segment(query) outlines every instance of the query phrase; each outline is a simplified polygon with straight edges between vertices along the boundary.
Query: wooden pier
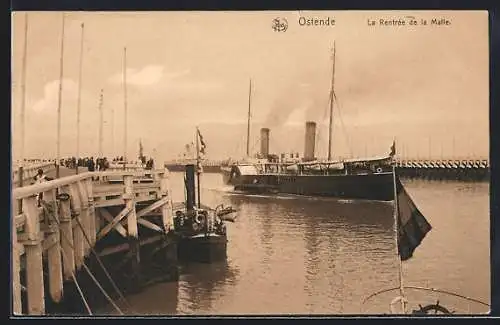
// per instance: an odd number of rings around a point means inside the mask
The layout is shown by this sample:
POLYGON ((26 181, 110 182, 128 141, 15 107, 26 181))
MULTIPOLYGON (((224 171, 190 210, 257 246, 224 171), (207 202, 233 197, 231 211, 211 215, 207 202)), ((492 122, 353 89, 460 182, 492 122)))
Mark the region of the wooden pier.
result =
POLYGON ((167 170, 142 171, 134 170, 117 170, 101 172, 87 172, 42 183, 12 189, 13 197, 11 225, 12 233, 12 306, 14 314, 44 315, 46 311, 45 300, 47 294, 56 304, 64 298, 63 282, 75 280, 75 275, 84 265, 85 259, 94 251, 96 244, 112 232, 116 232, 126 239, 128 247, 117 249, 112 247, 106 252, 100 251, 99 255, 110 254, 109 250, 129 250, 134 256, 136 272, 140 272, 139 250, 144 241, 139 236, 139 227, 144 227, 164 236, 173 231, 172 206, 167 170), (161 222, 153 222, 147 218, 153 212, 161 216, 161 222), (112 207, 122 209, 114 216, 108 209, 112 207), (48 285, 44 283, 44 272, 48 275, 48 285), (135 209, 140 204, 145 207, 139 211, 135 209), (25 302, 21 291, 26 290, 25 302), (40 202, 37 197, 43 192, 40 202), (21 274, 26 275, 22 282, 21 274), (22 200, 22 206, 16 203, 22 200))

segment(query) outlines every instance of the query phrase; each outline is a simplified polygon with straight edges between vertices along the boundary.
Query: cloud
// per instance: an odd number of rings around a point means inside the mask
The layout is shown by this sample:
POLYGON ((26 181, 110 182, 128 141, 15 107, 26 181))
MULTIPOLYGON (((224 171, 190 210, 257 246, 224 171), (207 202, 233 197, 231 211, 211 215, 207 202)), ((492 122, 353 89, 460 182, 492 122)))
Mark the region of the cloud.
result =
MULTIPOLYGON (((149 65, 139 69, 127 68, 127 84, 131 85, 140 86, 150 86, 158 84, 162 81, 167 80, 172 80, 177 79, 190 73, 190 69, 180 70, 182 71, 165 72, 164 66, 158 65, 149 65)), ((123 74, 124 73, 120 72, 108 78, 108 82, 115 84, 123 84, 123 74)))
MULTIPOLYGON (((164 76, 164 67, 159 65, 149 65, 139 69, 127 68, 127 84, 139 86, 148 86, 153 85, 159 83, 164 76)), ((121 71, 109 78, 109 82, 113 84, 121 84, 123 81, 123 75, 121 71)))
MULTIPOLYGON (((55 80, 46 84, 44 88, 44 97, 40 99, 33 104, 32 108, 35 112, 42 113, 55 112, 58 106, 59 86, 59 80, 55 80)), ((66 101, 74 101, 77 99, 78 91, 78 84, 74 81, 70 79, 63 79, 63 87, 62 92, 63 106, 66 101)))

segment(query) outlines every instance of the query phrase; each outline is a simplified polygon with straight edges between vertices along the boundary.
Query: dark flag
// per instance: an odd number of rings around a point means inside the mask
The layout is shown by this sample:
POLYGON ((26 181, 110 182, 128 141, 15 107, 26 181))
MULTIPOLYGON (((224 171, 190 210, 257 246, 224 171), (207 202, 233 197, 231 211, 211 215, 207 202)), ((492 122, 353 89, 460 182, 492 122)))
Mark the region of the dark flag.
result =
POLYGON ((200 130, 199 132, 199 128, 197 131, 200 141, 201 147, 200 149, 200 153, 205 154, 205 151, 206 145, 203 139, 203 135, 202 137, 200 130))
POLYGON ((391 147, 390 148, 390 154, 388 154, 392 157, 395 156, 396 152, 395 141, 393 141, 393 143, 391 147))
POLYGON ((410 197, 407 193, 398 177, 395 175, 396 188, 397 192, 397 214, 396 218, 398 233, 398 251, 402 261, 407 260, 412 257, 414 251, 420 244, 425 236, 432 228, 431 226, 423 215, 418 209, 410 197))

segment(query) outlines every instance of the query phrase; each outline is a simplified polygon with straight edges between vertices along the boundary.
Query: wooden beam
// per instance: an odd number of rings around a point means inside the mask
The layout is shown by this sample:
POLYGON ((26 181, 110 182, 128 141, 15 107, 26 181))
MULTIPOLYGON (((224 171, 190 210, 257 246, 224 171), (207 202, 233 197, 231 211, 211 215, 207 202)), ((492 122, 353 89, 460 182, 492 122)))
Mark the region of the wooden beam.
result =
POLYGON ((103 228, 100 231, 97 235, 97 240, 98 240, 102 238, 120 222, 130 211, 129 207, 125 207, 114 219, 103 228))
POLYGON ((145 219, 138 219, 137 222, 142 225, 150 229, 158 232, 165 233, 165 232, 162 228, 155 224, 145 219))
MULTIPOLYGON (((129 248, 129 243, 125 243, 113 247, 105 248, 97 254, 101 257, 128 250, 129 248)), ((140 241, 140 246, 148 245, 163 239, 164 235, 163 234, 157 236, 151 237, 144 240, 140 241)))
MULTIPOLYGON (((104 208, 100 208, 99 211, 102 217, 110 223, 113 222, 113 216, 104 208)), ((127 232, 125 228, 119 223, 117 223, 115 227, 113 229, 120 233, 123 237, 126 237, 127 236, 127 232)))
POLYGON ((140 218, 144 216, 150 212, 161 207, 162 206, 168 203, 168 199, 169 198, 165 197, 157 201, 145 208, 137 212, 137 217, 140 218))

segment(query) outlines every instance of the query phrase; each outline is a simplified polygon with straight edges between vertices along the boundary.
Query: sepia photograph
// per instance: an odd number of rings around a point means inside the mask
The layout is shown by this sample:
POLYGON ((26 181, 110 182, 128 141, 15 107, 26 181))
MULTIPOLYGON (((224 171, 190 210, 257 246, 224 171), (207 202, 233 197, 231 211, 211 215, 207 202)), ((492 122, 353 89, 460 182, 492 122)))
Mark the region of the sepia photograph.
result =
POLYGON ((370 315, 426 316, 489 315, 491 298, 490 231, 489 35, 488 11, 295 11, 12 11, 11 16, 11 221, 10 226, 11 314, 15 316, 232 316, 272 316, 276 317, 370 315))

